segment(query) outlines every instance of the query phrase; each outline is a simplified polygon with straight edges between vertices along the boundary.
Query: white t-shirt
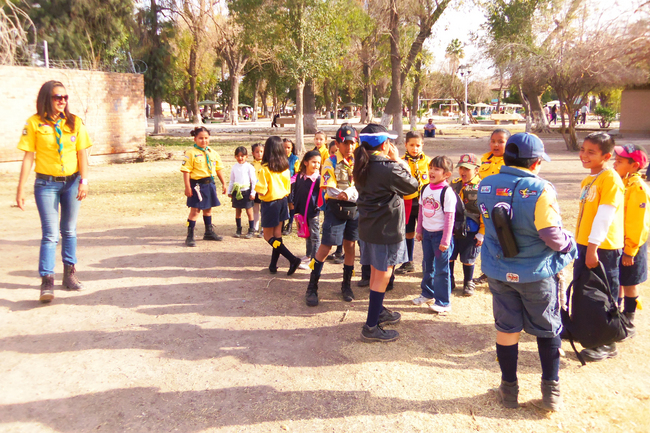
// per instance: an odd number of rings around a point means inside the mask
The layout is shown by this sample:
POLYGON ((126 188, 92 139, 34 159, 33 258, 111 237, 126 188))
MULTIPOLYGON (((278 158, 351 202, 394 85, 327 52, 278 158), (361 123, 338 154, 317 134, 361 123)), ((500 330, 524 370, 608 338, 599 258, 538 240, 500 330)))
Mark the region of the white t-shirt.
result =
MULTIPOLYGON (((440 203, 440 198, 443 188, 432 190, 428 184, 422 191, 419 201, 420 208, 423 216, 422 221, 422 227, 426 230, 430 232, 442 231, 444 227, 444 217, 443 208, 440 203)), ((445 196, 444 211, 455 213, 456 201, 456 197, 452 188, 448 186, 445 196)))
POLYGON ((231 170, 230 180, 228 190, 228 194, 232 193, 234 183, 240 183, 242 192, 250 189, 254 194, 254 189, 257 179, 254 168, 249 162, 244 162, 243 164, 235 163, 231 170))

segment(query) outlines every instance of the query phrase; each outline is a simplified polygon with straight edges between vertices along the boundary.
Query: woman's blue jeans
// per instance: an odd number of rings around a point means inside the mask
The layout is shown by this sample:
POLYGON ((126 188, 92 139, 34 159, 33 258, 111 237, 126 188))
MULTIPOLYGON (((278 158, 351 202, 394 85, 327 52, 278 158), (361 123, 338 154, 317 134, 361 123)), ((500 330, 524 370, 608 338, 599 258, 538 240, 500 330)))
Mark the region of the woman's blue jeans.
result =
POLYGON ((435 298, 435 303, 441 306, 446 306, 450 304, 451 289, 451 285, 449 265, 449 260, 453 251, 453 237, 448 248, 443 253, 439 248, 442 238, 442 231, 432 232, 423 229, 422 239, 423 257, 423 276, 421 286, 422 292, 422 296, 429 298, 435 298))
POLYGON ((76 252, 77 243, 76 228, 77 217, 81 202, 77 198, 80 177, 78 175, 73 179, 66 182, 58 182, 40 179, 35 180, 34 190, 35 198, 41 221, 42 235, 39 258, 39 272, 41 276, 54 274, 56 249, 58 242, 60 229, 62 241, 62 255, 63 263, 67 265, 73 265, 77 263, 76 252), (60 226, 59 223, 59 206, 61 210, 60 226))

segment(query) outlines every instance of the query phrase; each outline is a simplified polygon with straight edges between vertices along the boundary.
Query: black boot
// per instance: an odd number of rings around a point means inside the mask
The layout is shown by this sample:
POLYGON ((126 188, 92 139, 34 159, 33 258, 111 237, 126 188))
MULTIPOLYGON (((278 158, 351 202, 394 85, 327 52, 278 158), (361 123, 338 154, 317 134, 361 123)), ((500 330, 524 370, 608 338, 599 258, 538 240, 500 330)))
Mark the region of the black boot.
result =
POLYGON ((194 238, 194 228, 192 227, 188 227, 188 231, 186 240, 185 241, 186 246, 191 247, 195 247, 196 245, 194 238))
POLYGON ((321 275, 314 272, 311 273, 309 284, 306 293, 306 305, 312 307, 317 306, 319 302, 318 293, 318 282, 321 275))
POLYGON ((319 262, 314 258, 311 265, 312 271, 310 275, 310 279, 308 287, 306 293, 306 302, 307 306, 317 306, 319 301, 317 292, 318 290, 318 284, 321 274, 323 266, 323 262, 319 262))
POLYGON ((343 298, 345 302, 350 302, 354 300, 354 295, 351 288, 351 279, 353 275, 354 270, 353 266, 344 265, 343 276, 343 281, 341 286, 341 290, 343 298))
POLYGON ((41 290, 39 300, 43 303, 49 303, 54 297, 53 289, 54 283, 54 275, 47 275, 42 277, 41 290))
POLYGON ((79 291, 84 289, 82 284, 76 275, 76 270, 74 265, 68 265, 64 264, 64 273, 62 285, 67 290, 74 290, 79 291))
POLYGON ((214 232, 212 223, 211 225, 206 225, 206 229, 203 238, 203 240, 205 240, 222 241, 223 240, 222 236, 219 235, 214 232))

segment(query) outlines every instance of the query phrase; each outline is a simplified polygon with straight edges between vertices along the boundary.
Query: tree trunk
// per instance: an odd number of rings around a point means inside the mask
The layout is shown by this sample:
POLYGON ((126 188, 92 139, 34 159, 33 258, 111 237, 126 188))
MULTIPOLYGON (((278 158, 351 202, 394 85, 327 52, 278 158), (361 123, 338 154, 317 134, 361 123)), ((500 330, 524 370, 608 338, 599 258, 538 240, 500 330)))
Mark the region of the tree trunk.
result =
POLYGON ((373 119, 373 111, 372 107, 373 97, 373 86, 371 80, 371 69, 368 64, 364 64, 363 67, 364 94, 363 106, 366 108, 366 116, 362 123, 372 123, 373 119))
POLYGON ((421 61, 417 60, 415 67, 415 76, 413 88, 412 101, 410 116, 410 130, 414 131, 417 130, 417 118, 419 106, 419 98, 421 65, 421 61))
POLYGON ((189 63, 188 71, 190 84, 190 107, 187 108, 193 113, 190 122, 200 126, 201 122, 198 100, 197 78, 198 74, 197 67, 197 53, 198 41, 195 40, 190 50, 189 63))
POLYGON ((239 125, 238 104, 239 106, 239 85, 240 87, 239 73, 233 69, 230 70, 231 94, 231 101, 230 105, 231 117, 231 125, 239 125))
POLYGON ((530 107, 529 115, 531 118, 531 124, 532 132, 539 133, 551 133, 549 124, 543 109, 540 97, 542 96, 539 91, 531 87, 529 88, 521 85, 520 91, 527 100, 530 107))
POLYGON ((153 133, 158 134, 165 133, 165 127, 164 123, 163 116, 162 104, 163 100, 161 96, 156 96, 153 98, 154 112, 154 128, 153 133))
POLYGON ((253 92, 253 111, 251 119, 252 122, 256 122, 258 118, 257 112, 258 104, 258 99, 259 89, 261 85, 262 78, 258 78, 255 83, 255 86, 253 92))
POLYGON ((265 117, 269 117, 269 113, 267 103, 268 91, 269 90, 265 89, 264 90, 261 94, 262 112, 265 117))
POLYGON ((532 123, 531 106, 529 100, 524 93, 520 84, 518 87, 521 95, 521 97, 525 111, 526 119, 526 125, 525 132, 529 132, 528 133, 532 132, 532 123))
POLYGON ((333 108, 333 125, 337 125, 338 115, 338 85, 335 85, 334 89, 333 108))
POLYGON ((399 27, 399 19, 396 0, 391 0, 390 5, 390 28, 391 72, 391 91, 382 120, 382 125, 387 126, 392 115, 393 119, 393 128, 398 134, 397 144, 403 144, 402 94, 401 93, 401 57, 399 51, 400 36, 399 27))
POLYGON ((305 149, 304 142, 303 116, 304 108, 303 99, 305 87, 305 79, 299 79, 297 84, 296 91, 296 104, 295 127, 296 133, 295 150, 298 155, 302 155, 305 149))
POLYGON ((317 121, 315 102, 314 85, 314 79, 310 79, 305 83, 304 94, 304 133, 309 134, 314 134, 318 130, 317 121))

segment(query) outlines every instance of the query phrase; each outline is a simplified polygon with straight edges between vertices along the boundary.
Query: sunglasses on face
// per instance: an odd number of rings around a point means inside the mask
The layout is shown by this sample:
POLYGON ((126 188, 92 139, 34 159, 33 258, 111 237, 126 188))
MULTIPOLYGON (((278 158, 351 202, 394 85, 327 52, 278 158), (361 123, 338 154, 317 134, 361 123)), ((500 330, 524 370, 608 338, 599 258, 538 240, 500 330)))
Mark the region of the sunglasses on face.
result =
POLYGON ((69 97, 68 95, 54 94, 56 95, 52 95, 52 99, 57 102, 59 102, 63 101, 67 102, 69 97))

